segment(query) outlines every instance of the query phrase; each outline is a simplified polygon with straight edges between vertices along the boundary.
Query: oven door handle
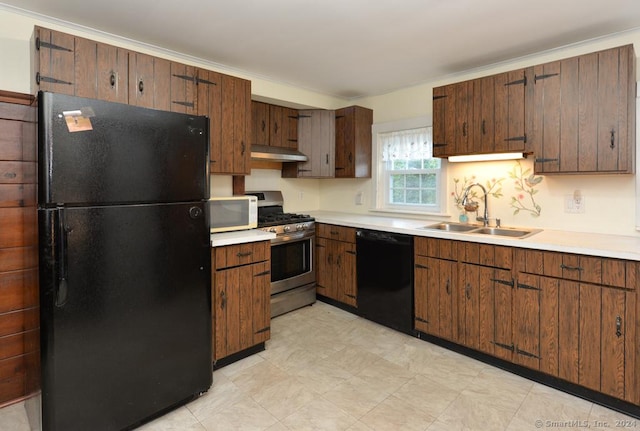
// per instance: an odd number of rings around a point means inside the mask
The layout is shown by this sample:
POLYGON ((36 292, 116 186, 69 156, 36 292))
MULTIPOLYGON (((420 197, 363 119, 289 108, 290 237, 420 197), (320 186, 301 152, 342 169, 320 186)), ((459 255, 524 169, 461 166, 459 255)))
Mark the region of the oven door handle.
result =
POLYGON ((278 236, 274 239, 271 240, 272 245, 273 244, 285 242, 300 241, 306 239, 315 237, 315 231, 303 231, 301 232, 296 232, 290 233, 283 235, 278 236))

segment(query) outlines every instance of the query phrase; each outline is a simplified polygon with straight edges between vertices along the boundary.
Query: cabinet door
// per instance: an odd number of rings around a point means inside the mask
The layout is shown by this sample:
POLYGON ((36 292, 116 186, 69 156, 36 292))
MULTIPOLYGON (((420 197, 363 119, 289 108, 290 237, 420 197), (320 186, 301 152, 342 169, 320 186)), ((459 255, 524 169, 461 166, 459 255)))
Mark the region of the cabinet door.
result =
POLYGON ((512 313, 513 307, 514 285, 510 272, 502 271, 499 276, 492 277, 492 285, 493 297, 491 315, 493 319, 493 338, 494 352, 495 356, 511 361, 513 360, 514 344, 513 322, 517 310, 512 313))
POLYGON ((414 266, 414 321, 415 329, 433 335, 439 335, 439 274, 437 260, 428 257, 416 255, 414 266))
POLYGON ((341 242, 337 242, 337 250, 336 264, 337 268, 336 273, 336 285, 339 290, 339 300, 344 303, 356 307, 357 305, 357 294, 356 271, 356 252, 354 243, 341 242))
POLYGON ((251 131, 251 116, 250 81, 221 74, 221 101, 222 105, 221 130, 221 155, 220 165, 216 167, 216 173, 222 173, 242 175, 250 174, 250 157, 249 138, 251 131))
POLYGON ((270 292, 269 261, 216 271, 214 275, 213 297, 214 313, 214 359, 219 359, 248 348, 267 340, 270 334, 270 292))
POLYGON ((123 103, 128 103, 128 51, 120 48, 81 38, 75 37, 75 94, 80 97, 84 97, 123 103))
POLYGON ((36 91, 40 90, 70 95, 74 95, 75 91, 75 37, 64 33, 36 27, 34 32, 35 40, 35 75, 36 91))
POLYGON ((461 310, 458 317, 459 333, 460 331, 459 341, 466 346, 474 349, 478 349, 480 344, 480 329, 479 325, 480 311, 480 267, 476 265, 466 264, 459 264, 459 286, 461 310))
POLYGON ((252 126, 252 143, 260 145, 269 145, 269 111, 270 105, 262 102, 252 101, 251 104, 252 126))
POLYGON ((540 334, 541 290, 538 277, 522 274, 516 284, 514 305, 513 309, 515 321, 514 336, 514 358, 515 362, 533 369, 539 369, 540 365, 540 334))
POLYGON ((280 106, 274 105, 269 105, 269 145, 273 146, 280 147, 284 146, 284 127, 285 121, 284 112, 284 108, 280 106))
POLYGON ((455 86, 452 84, 441 87, 437 87, 433 89, 433 153, 434 157, 443 157, 455 154, 456 125, 455 86))
POLYGON ((169 111, 171 106, 170 99, 171 75, 171 65, 169 61, 141 53, 130 52, 129 57, 129 104, 139 106, 169 111))
POLYGON ((283 110, 283 146, 285 147, 297 149, 298 147, 298 110, 284 107, 283 110))
POLYGON ((189 114, 196 114, 197 110, 196 102, 197 92, 196 84, 197 80, 197 72, 195 67, 175 62, 171 62, 170 67, 171 72, 170 83, 170 101, 171 99, 170 111, 189 114))
POLYGON ((493 151, 499 152, 514 151, 526 151, 525 110, 525 95, 527 82, 525 78, 525 69, 521 69, 496 75, 494 83, 495 99, 494 98, 495 115, 493 129, 493 133, 495 145, 493 151))
POLYGON ((325 238, 317 237, 315 244, 315 254, 316 276, 316 283, 317 293, 324 296, 329 296, 327 292, 331 279, 329 260, 329 255, 331 252, 329 248, 329 244, 331 241, 325 238))
POLYGON ((499 86, 501 82, 496 82, 496 76, 487 76, 489 77, 480 78, 473 81, 473 127, 472 125, 473 138, 470 143, 469 148, 470 152, 475 153, 490 153, 494 151, 497 143, 495 137, 496 107, 496 93, 500 91, 499 86))
POLYGON ((252 329, 253 335, 252 346, 264 342, 270 338, 270 323, 271 317, 270 294, 270 262, 268 261, 251 265, 253 272, 252 303, 250 307, 247 311, 249 319, 253 320, 253 325, 252 329))
POLYGON ((373 111, 369 109, 357 106, 352 106, 335 111, 335 125, 336 129, 335 146, 335 176, 343 178, 369 178, 371 175, 371 151, 372 141, 371 128, 373 120, 373 111))
POLYGON ((300 117, 298 125, 298 144, 299 150, 309 157, 309 161, 298 163, 297 172, 297 177, 315 177, 319 178, 328 177, 334 177, 335 173, 335 115, 334 111, 319 110, 299 110, 300 117))
POLYGON ((467 81, 455 84, 455 123, 456 127, 455 138, 455 154, 469 154, 474 152, 474 140, 472 136, 473 131, 473 127, 472 123, 473 119, 472 115, 473 111, 473 81, 467 81))
POLYGON ((634 95, 633 50, 632 46, 625 46, 540 65, 534 67, 533 86, 533 123, 532 144, 536 157, 535 171, 539 173, 631 172, 633 149, 629 144, 630 135, 628 126, 635 116, 635 104, 630 102, 634 95))
POLYGON ((196 98, 197 106, 197 115, 204 115, 209 117, 209 133, 210 145, 209 149, 210 169, 210 173, 218 173, 221 159, 222 143, 222 134, 221 136, 222 122, 221 83, 221 74, 219 73, 202 69, 197 69, 197 94, 196 98))
POLYGON ((455 327, 455 314, 457 310, 456 303, 456 296, 454 292, 456 291, 456 267, 457 263, 453 261, 442 260, 438 260, 438 277, 439 317, 438 315, 439 327, 438 332, 441 337, 454 341, 455 327))

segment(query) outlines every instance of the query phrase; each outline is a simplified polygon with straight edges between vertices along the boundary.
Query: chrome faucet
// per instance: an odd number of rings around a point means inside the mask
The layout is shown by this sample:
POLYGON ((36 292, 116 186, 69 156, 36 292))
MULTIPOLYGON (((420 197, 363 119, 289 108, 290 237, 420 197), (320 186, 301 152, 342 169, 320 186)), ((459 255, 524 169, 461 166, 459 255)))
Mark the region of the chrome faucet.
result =
MULTIPOLYGON (((466 188, 462 197, 462 205, 466 208, 468 205, 468 200, 470 191, 472 187, 477 186, 481 188, 483 192, 484 198, 484 214, 482 219, 484 228, 489 226, 488 205, 488 196, 487 191, 484 186, 479 183, 475 183, 470 185, 466 188)), ((477 203, 476 205, 475 205, 477 210, 477 203)))

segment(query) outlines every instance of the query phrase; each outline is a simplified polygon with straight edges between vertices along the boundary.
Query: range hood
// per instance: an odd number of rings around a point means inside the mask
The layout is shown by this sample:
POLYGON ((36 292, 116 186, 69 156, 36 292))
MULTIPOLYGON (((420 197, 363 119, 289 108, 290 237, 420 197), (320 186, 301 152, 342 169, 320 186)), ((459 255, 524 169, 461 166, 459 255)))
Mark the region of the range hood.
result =
POLYGON ((253 144, 251 147, 251 160, 259 160, 275 162, 304 162, 308 161, 308 157, 304 154, 295 149, 290 148, 253 144))

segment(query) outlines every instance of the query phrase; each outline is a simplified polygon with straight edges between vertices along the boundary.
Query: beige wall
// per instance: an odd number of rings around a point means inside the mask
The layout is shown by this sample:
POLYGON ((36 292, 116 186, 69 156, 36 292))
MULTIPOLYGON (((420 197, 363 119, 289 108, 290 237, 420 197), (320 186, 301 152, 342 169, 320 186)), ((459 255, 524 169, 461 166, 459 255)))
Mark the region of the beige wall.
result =
MULTIPOLYGON (((0 89, 19 92, 30 92, 30 40, 34 25, 40 25, 100 41, 245 78, 251 79, 253 97, 298 105, 330 109, 356 104, 374 109, 374 123, 382 123, 418 117, 431 118, 432 87, 459 81, 625 44, 632 43, 640 50, 640 30, 624 33, 510 61, 465 73, 443 77, 438 80, 378 96, 349 101, 274 82, 210 62, 44 17, 25 15, 0 5, 0 50, 3 60, 0 70, 0 89)), ((635 235, 635 176, 582 176, 546 176, 539 187, 538 199, 542 209, 541 215, 535 218, 523 213, 514 216, 509 202, 515 191, 505 179, 504 196, 499 199, 489 198, 492 215, 500 216, 505 224, 635 235), (582 214, 566 214, 563 209, 565 195, 570 194, 579 189, 586 201, 586 212, 582 214)), ((346 180, 282 179, 278 170, 253 170, 246 182, 248 189, 281 189, 285 196, 287 211, 301 212, 320 209, 362 213, 368 212, 373 200, 372 180, 346 180), (362 192, 364 205, 355 205, 355 196, 362 192)), ((451 193, 454 179, 474 175, 481 181, 504 177, 513 166, 513 161, 494 164, 477 164, 449 165, 446 182, 451 193)), ((212 176, 212 193, 218 195, 229 194, 231 189, 230 176, 212 176)), ((452 200, 448 195, 448 213, 454 219, 459 215, 452 200)))

